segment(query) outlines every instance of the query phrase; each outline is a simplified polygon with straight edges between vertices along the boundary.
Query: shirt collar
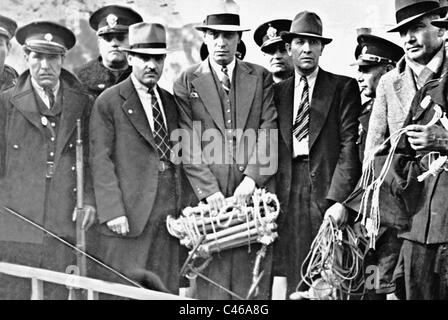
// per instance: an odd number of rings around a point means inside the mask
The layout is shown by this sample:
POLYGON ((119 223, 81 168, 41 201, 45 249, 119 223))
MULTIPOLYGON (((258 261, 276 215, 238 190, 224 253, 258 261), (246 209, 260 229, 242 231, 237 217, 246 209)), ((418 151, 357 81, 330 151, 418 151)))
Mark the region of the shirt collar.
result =
MULTIPOLYGON (((234 58, 227 66, 228 74, 231 81, 232 81, 232 77, 236 64, 236 58, 234 58)), ((222 74, 221 68, 224 67, 218 64, 212 59, 211 60, 209 56, 209 61, 212 68, 218 75, 222 74)))
MULTIPOLYGON (((313 85, 315 81, 316 80, 318 71, 319 71, 319 67, 317 67, 311 74, 306 76, 309 86, 311 82, 313 85)), ((295 69, 295 87, 298 87, 300 84, 300 80, 302 76, 295 69)))
MULTIPOLYGON (((44 88, 39 85, 34 79, 35 78, 31 77, 31 82, 33 87, 39 94, 40 95, 46 95, 44 88)), ((52 90, 55 97, 57 96, 60 86, 60 81, 58 78, 58 81, 56 85, 52 90)))

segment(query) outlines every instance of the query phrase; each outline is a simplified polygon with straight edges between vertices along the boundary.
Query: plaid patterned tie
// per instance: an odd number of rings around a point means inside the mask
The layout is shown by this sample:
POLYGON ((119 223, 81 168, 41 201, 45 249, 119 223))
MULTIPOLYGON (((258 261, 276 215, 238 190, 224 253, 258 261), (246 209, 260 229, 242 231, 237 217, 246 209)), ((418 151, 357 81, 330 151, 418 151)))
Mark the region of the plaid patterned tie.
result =
POLYGON ((229 78, 227 66, 223 66, 221 69, 223 76, 221 80, 222 86, 226 93, 228 94, 230 90, 231 86, 230 78, 229 78))
POLYGON ((44 91, 47 96, 49 100, 49 109, 53 108, 55 102, 55 98, 53 90, 49 88, 44 88, 44 91))
POLYGON ((304 137, 308 135, 309 117, 309 88, 307 80, 305 76, 301 76, 300 82, 303 82, 303 90, 297 115, 294 122, 293 127, 293 135, 298 139, 296 140, 301 141, 304 137))
POLYGON ((154 124, 153 133, 155 142, 159 155, 160 160, 169 161, 170 157, 170 151, 169 140, 167 130, 165 126, 163 118, 158 101, 153 89, 149 89, 148 92, 151 96, 153 119, 154 124))

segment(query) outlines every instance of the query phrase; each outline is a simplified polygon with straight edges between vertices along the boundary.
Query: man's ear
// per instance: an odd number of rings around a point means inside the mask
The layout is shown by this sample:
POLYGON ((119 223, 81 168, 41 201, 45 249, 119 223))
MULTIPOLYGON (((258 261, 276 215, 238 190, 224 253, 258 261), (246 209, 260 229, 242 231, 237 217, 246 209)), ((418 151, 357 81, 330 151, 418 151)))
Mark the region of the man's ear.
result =
POLYGON ((8 40, 7 47, 7 51, 9 52, 11 50, 12 46, 11 42, 9 41, 8 40))
POLYGON ((447 29, 445 28, 439 28, 438 32, 437 36, 438 34, 438 37, 444 37, 445 33, 447 29))
POLYGON ((132 55, 128 53, 126 54, 127 58, 128 65, 132 66, 132 55))

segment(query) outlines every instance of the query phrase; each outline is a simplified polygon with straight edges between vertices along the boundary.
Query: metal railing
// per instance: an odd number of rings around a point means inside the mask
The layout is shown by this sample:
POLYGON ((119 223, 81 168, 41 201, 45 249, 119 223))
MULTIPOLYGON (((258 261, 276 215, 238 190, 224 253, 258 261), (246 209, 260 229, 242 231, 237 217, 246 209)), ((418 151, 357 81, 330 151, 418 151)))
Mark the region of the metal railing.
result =
POLYGON ((43 290, 44 282, 48 282, 61 285, 87 290, 87 300, 98 300, 98 294, 102 293, 139 300, 183 300, 187 298, 176 295, 115 283, 108 282, 101 280, 58 272, 48 270, 15 264, 0 262, 0 273, 22 278, 27 278, 31 280, 31 300, 44 300, 44 295, 43 290))

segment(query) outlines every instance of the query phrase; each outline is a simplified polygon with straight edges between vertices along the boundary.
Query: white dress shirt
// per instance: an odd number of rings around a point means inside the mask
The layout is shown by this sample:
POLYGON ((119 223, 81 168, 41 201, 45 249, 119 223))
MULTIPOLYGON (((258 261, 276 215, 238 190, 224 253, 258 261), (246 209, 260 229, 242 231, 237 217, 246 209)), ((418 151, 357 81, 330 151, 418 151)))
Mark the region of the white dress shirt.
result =
MULTIPOLYGON (((217 75, 219 80, 222 81, 222 76, 223 78, 224 74, 221 70, 223 66, 222 66, 218 64, 212 59, 209 58, 210 64, 213 70, 214 70, 217 75)), ((232 83, 233 75, 234 70, 236 65, 236 58, 234 58, 231 63, 230 62, 227 66, 228 74, 231 84, 232 83)))
MULTIPOLYGON (((37 82, 31 77, 31 82, 33 87, 48 109, 50 109, 51 108, 49 98, 45 92, 43 87, 39 86, 37 82)), ((60 82, 59 79, 56 85, 52 90, 54 95, 55 101, 60 87, 60 82)))
MULTIPOLYGON (((147 119, 152 131, 154 131, 154 121, 152 107, 152 100, 154 97, 148 93, 148 87, 145 86, 138 81, 132 73, 131 76, 131 80, 136 90, 140 100, 143 106, 147 119)), ((155 93, 155 98, 157 99, 162 115, 165 127, 168 131, 165 114, 161 99, 156 87, 153 92, 155 93)))
MULTIPOLYGON (((304 87, 304 84, 300 80, 302 76, 295 71, 295 82, 294 93, 294 98, 293 121, 293 125, 298 113, 304 87)), ((293 134, 293 156, 294 158, 300 155, 309 155, 309 135, 305 136, 300 142, 293 134)), ((315 71, 306 77, 307 79, 309 90, 309 106, 311 109, 312 102, 312 98, 315 84, 319 67, 317 67, 315 71)))

